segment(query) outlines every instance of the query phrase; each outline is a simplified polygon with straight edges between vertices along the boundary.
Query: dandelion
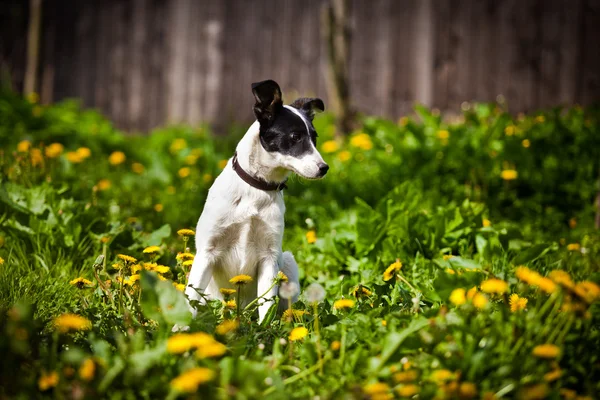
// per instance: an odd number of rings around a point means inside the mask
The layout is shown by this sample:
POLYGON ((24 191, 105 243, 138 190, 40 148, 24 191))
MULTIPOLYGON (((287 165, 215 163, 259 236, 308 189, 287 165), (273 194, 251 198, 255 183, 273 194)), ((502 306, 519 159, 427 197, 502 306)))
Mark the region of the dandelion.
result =
POLYGON ((507 136, 513 136, 516 131, 516 127, 513 125, 508 125, 510 126, 505 127, 504 131, 507 136))
POLYGON ((570 276, 566 271, 558 270, 554 270, 549 273, 550 280, 551 279, 556 283, 566 288, 573 290, 575 286, 575 284, 572 280, 570 276))
POLYGON ((221 288, 219 290, 221 294, 223 294, 225 296, 230 296, 236 293, 236 291, 235 289, 221 288))
POLYGON ((45 391, 53 387, 57 386, 57 385, 59 381, 59 376, 57 372, 56 371, 52 371, 49 373, 43 372, 38 381, 38 386, 40 391, 45 391))
POLYGON ((189 334, 186 333, 176 334, 168 338, 167 343, 167 351, 172 354, 181 354, 186 352, 190 350, 213 342, 214 338, 210 335, 204 332, 197 332, 189 334))
POLYGON ((177 254, 176 259, 181 261, 182 260, 193 260, 195 256, 192 254, 188 252, 181 253, 181 252, 177 254))
POLYGON ((287 276, 281 271, 279 271, 277 275, 276 280, 279 282, 277 283, 285 282, 289 282, 289 280, 287 276))
POLYGON ((352 154, 348 151, 346 150, 344 150, 338 153, 338 159, 343 162, 345 162, 351 159, 352 158, 352 154))
POLYGON ((389 385, 383 382, 377 382, 366 385, 363 389, 364 393, 368 395, 371 400, 384 400, 393 398, 389 392, 390 388, 389 385))
POLYGON ((176 153, 186 148, 187 147, 187 143, 185 139, 181 138, 177 138, 171 143, 170 150, 171 153, 176 153))
POLYGON ((438 130, 436 134, 437 137, 443 141, 449 139, 450 134, 448 130, 438 130))
POLYGON ((465 289, 461 288, 457 288, 459 289, 454 289, 451 293, 449 299, 454 305, 459 306, 465 304, 467 299, 466 298, 466 293, 465 289))
POLYGON ((317 240, 316 232, 313 230, 311 230, 306 233, 306 238, 308 243, 310 244, 314 244, 317 240))
POLYGON ((55 158, 61 155, 64 149, 63 145, 59 143, 52 143, 52 144, 46 147, 45 149, 45 153, 46 157, 51 158, 55 158))
POLYGON ((501 172, 501 175, 502 179, 508 181, 517 179, 518 175, 517 171, 513 169, 506 169, 501 172))
POLYGON ((196 357, 201 358, 212 358, 219 357, 223 355, 227 352, 227 347, 223 344, 217 341, 213 341, 205 345, 199 347, 195 353, 196 357))
POLYGON ((185 178, 189 176, 191 172, 191 169, 188 167, 183 167, 178 170, 178 176, 181 178, 185 178))
POLYGON ((136 162, 131 165, 131 167, 132 171, 137 174, 141 174, 144 172, 145 168, 141 163, 136 162))
POLYGON ((297 320, 301 320, 304 315, 308 314, 309 313, 303 310, 286 309, 283 313, 282 315, 282 319, 287 321, 291 321, 293 319, 297 320))
POLYGON ((398 121, 398 125, 399 125, 403 127, 407 125, 409 121, 409 118, 405 116, 402 116, 398 121))
POLYGON ((110 180, 106 179, 101 179, 96 185, 96 186, 98 190, 103 191, 108 190, 112 185, 110 180))
POLYGON ((89 148, 85 147, 81 147, 76 150, 76 153, 83 159, 89 158, 91 155, 91 151, 89 148))
POLYGON ((475 384, 470 382, 462 382, 459 387, 459 397, 462 399, 471 399, 476 397, 477 395, 477 388, 475 384))
POLYGON ((24 153, 28 151, 31 147, 31 142, 27 140, 23 140, 19 142, 17 146, 17 151, 21 153, 24 153))
POLYGON ((600 298, 600 286, 593 282, 589 281, 583 281, 576 284, 574 288, 575 294, 579 297, 583 299, 586 303, 590 304, 600 298))
POLYGON ((486 296, 480 293, 476 293, 473 298, 473 303, 476 308, 481 309, 485 308, 488 303, 488 300, 486 296))
POLYGON ((137 259, 128 255, 120 254, 118 254, 117 257, 122 260, 126 263, 132 264, 137 262, 137 259))
POLYGON ((545 374, 544 375, 544 379, 546 382, 550 382, 554 381, 558 379, 563 375, 563 371, 561 369, 557 368, 545 374))
POLYGON ((581 247, 579 243, 571 243, 567 245, 567 250, 570 251, 580 251, 581 249, 581 247))
POLYGON ((451 254, 446 254, 444 255, 443 256, 443 260, 446 261, 447 261, 453 258, 455 256, 451 254))
POLYGON ((415 381, 418 377, 418 371, 414 370, 407 370, 409 371, 404 371, 395 373, 393 377, 396 383, 406 383, 415 381))
POLYGON ((223 336, 227 334, 236 330, 239 326, 239 321, 237 320, 225 320, 217 326, 215 330, 217 334, 223 336))
POLYGON ((223 304, 224 308, 231 309, 235 309, 236 307, 236 303, 235 299, 233 299, 223 302, 223 304))
POLYGON ((69 284, 75 286, 80 289, 82 289, 86 286, 91 286, 92 284, 92 282, 82 277, 78 277, 70 281, 69 284))
POLYGON ((455 375, 450 371, 446 369, 442 369, 438 370, 435 370, 431 373, 430 378, 435 382, 439 383, 455 379, 455 375))
POLYGON ((94 378, 96 367, 94 361, 90 358, 85 359, 79 369, 79 376, 85 381, 90 381, 94 378))
POLYGON ((520 297, 518 294, 514 293, 510 295, 509 299, 509 303, 511 312, 516 312, 520 310, 524 310, 525 309, 528 302, 528 298, 520 297))
POLYGON ((163 205, 159 203, 160 204, 155 204, 154 206, 154 210, 157 212, 162 212, 164 208, 164 206, 163 205))
POLYGON ((523 139, 521 143, 524 148, 529 148, 531 144, 529 139, 523 139))
POLYGON ((185 267, 191 267, 193 264, 194 260, 187 260, 182 263, 182 265, 185 267))
POLYGON ((280 285, 279 290, 279 296, 287 299, 291 299, 295 297, 299 294, 299 285, 294 282, 284 282, 280 285))
POLYGON ((58 331, 62 333, 66 333, 70 331, 77 331, 90 330, 92 326, 91 321, 84 317, 74 314, 67 313, 62 315, 54 319, 54 326, 58 331))
POLYGON ((361 285, 358 285, 352 289, 351 294, 352 295, 357 298, 364 297, 368 297, 372 295, 372 291, 361 285))
POLYGON ((108 160, 111 165, 119 165, 123 163, 126 159, 126 155, 121 151, 114 151, 114 152, 110 154, 108 160))
POLYGON ((309 303, 319 303, 325 299, 326 292, 323 286, 318 283, 312 283, 305 289, 304 294, 305 299, 309 303))
POLYGON ((541 115, 537 116, 536 116, 535 120, 537 123, 541 123, 545 122, 545 116, 541 115))
POLYGON ((67 160, 72 163, 75 164, 83 162, 85 160, 76 152, 67 152, 66 155, 67 160))
POLYGON ((552 280, 548 278, 542 277, 535 285, 539 287, 540 289, 548 294, 551 294, 555 292, 557 288, 557 286, 552 280))
POLYGON ((402 264, 399 259, 395 261, 397 262, 392 263, 384 272, 383 277, 384 281, 388 281, 392 279, 398 271, 402 268, 402 264))
POLYGON ((508 289, 508 285, 505 281, 498 279, 493 278, 482 282, 480 286, 482 291, 486 293, 495 294, 501 294, 505 293, 508 289))
POLYGON ((341 300, 336 300, 333 305, 334 309, 341 310, 348 308, 353 308, 355 305, 355 301, 350 299, 339 299, 341 300))
POLYGON ((524 400, 539 400, 546 399, 548 394, 548 387, 544 384, 536 384, 525 387, 518 393, 518 398, 524 400))
POLYGON ((307 336, 308 332, 307 328, 303 327, 295 327, 290 333, 288 339, 293 342, 296 341, 301 340, 305 337, 307 336))
POLYGON ((558 346, 551 344, 543 344, 541 345, 535 346, 532 352, 533 355, 540 358, 551 359, 558 357, 560 354, 560 349, 558 346))
POLYGON ((467 300, 468 300, 472 301, 477 293, 477 289, 478 288, 474 287, 470 289, 469 289, 466 294, 467 300))
POLYGON ((490 227, 491 225, 491 221, 489 219, 485 219, 485 217, 482 221, 482 226, 485 227, 490 227))
POLYGON ((373 146, 371 139, 366 133, 359 133, 351 138, 350 141, 350 145, 354 147, 359 148, 363 150, 371 150, 373 146))
POLYGON ((322 151, 325 153, 332 153, 338 150, 339 149, 339 145, 336 141, 332 140, 330 140, 325 142, 324 142, 322 146, 322 151))
POLYGON ((143 251, 143 253, 147 254, 151 254, 156 253, 160 251, 160 247, 158 246, 148 246, 150 247, 146 247, 143 251))
POLYGON ((219 161, 218 165, 220 169, 224 169, 227 165, 228 163, 228 159, 224 159, 219 161))
POLYGON ((400 397, 411 397, 418 393, 419 393, 420 389, 417 385, 413 384, 406 384, 408 385, 403 385, 397 388, 396 391, 400 397))
POLYGON ((203 182, 206 184, 210 183, 212 180, 212 175, 207 173, 204 173, 202 177, 203 182))
POLYGON ((195 234, 195 232, 193 230, 189 229, 181 229, 177 231, 177 234, 180 236, 186 237, 190 236, 194 236, 195 234))
POLYGON ((173 286, 179 291, 184 292, 186 287, 185 284, 181 284, 176 282, 173 282, 173 286))
POLYGON ((186 371, 171 381, 170 384, 173 389, 179 392, 186 393, 192 393, 197 392, 199 386, 212 380, 215 376, 215 372, 210 369, 202 367, 197 367, 186 371))
POLYGON ((132 283, 138 282, 140 280, 141 276, 138 274, 134 274, 129 277, 129 281, 132 283))
POLYGON ((239 275, 235 276, 228 281, 232 284, 239 285, 243 285, 252 281, 253 280, 251 276, 242 274, 243 275, 239 275))
POLYGON ((332 351, 337 351, 339 350, 341 346, 341 342, 337 340, 336 340, 331 343, 330 347, 332 351))
POLYGON ((569 221, 569 226, 572 230, 573 229, 577 226, 577 219, 575 218, 570 218, 569 221))
POLYGON ((0 265, 3 265, 5 261, 1 256, 0 259, 0 265))

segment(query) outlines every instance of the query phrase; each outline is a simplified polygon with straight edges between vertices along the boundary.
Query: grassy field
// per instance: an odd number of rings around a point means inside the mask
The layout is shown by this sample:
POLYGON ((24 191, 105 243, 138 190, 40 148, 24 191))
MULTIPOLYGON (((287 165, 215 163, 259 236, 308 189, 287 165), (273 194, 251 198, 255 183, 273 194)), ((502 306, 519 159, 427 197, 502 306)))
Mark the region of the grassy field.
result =
POLYGON ((69 102, 48 106, 3 91, 0 95, 0 364, 0 398, 139 398, 334 399, 451 398, 590 399, 600 392, 600 232, 593 227, 600 168, 600 111, 573 107, 511 117, 503 104, 472 104, 460 117, 444 118, 437 111, 416 107, 416 116, 393 121, 363 117, 360 129, 343 139, 335 139, 331 116, 316 119, 320 151, 332 169, 322 182, 292 179, 285 194, 287 211, 284 250, 292 250, 301 267, 301 298, 282 316, 273 313, 259 325, 254 304, 239 310, 234 292, 225 303, 214 301, 199 307, 199 317, 192 322, 182 291, 194 251, 193 229, 208 191, 244 130, 234 129, 227 138, 214 138, 206 127, 168 127, 145 135, 124 136, 100 115, 69 102), (173 335, 170 328, 174 323, 190 325, 192 331, 173 335))

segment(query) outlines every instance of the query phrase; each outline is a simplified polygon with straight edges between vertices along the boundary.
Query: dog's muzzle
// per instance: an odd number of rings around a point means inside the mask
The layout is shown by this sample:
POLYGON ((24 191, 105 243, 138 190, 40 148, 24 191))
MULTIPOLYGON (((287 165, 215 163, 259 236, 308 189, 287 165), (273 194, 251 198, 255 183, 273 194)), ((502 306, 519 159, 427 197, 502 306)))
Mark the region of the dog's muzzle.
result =
POLYGON ((318 164, 319 172, 319 177, 324 177, 328 171, 329 169, 329 165, 325 163, 320 163, 318 164))

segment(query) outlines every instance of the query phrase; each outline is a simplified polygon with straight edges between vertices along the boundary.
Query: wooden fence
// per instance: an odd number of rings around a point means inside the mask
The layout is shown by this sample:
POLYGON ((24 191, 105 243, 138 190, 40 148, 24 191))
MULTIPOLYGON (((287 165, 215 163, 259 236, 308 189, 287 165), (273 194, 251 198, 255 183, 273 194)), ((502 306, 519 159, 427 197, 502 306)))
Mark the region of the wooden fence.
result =
MULTIPOLYGON (((321 17, 324 0, 44 0, 39 77, 39 90, 44 101, 54 101, 69 97, 79 97, 85 106, 99 108, 121 128, 128 130, 146 130, 159 125, 178 122, 223 124, 252 119, 250 82, 271 78, 281 83, 286 101, 292 101, 295 95, 316 95, 326 99, 326 53, 322 36, 321 17)), ((463 101, 492 101, 502 94, 513 111, 529 111, 535 108, 574 103, 589 104, 600 99, 600 0, 350 0, 351 29, 350 87, 353 106, 362 112, 396 118, 409 112, 416 101, 445 110, 458 111, 463 101)), ((27 11, 23 1, 9 0, 17 11, 0 13, 0 22, 10 22, 1 27, 0 62, 12 72, 13 86, 22 88, 26 39, 27 11)))

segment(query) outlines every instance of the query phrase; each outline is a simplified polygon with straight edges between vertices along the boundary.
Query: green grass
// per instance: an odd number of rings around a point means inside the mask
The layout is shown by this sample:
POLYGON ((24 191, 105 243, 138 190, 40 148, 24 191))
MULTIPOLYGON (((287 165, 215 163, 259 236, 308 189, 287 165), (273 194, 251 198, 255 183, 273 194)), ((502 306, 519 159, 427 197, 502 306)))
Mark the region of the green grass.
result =
POLYGON ((287 208, 284 250, 292 250, 301 267, 301 290, 317 282, 327 295, 315 305, 302 294, 292 321, 271 312, 266 323, 258 324, 255 305, 239 312, 215 301, 199 308, 199 317, 192 321, 183 295, 173 283, 185 283, 186 266, 175 256, 188 245, 175 232, 195 226, 208 189, 242 133, 236 130, 229 138, 213 138, 207 128, 173 127, 156 130, 148 136, 125 136, 99 115, 69 102, 45 107, 8 93, 0 94, 0 180, 0 351, 3 355, 0 397, 15 398, 59 397, 158 398, 320 398, 442 398, 552 398, 593 395, 600 390, 599 329, 600 235, 594 227, 594 198, 598 189, 600 150, 598 109, 554 109, 515 118, 495 104, 474 104, 458 121, 448 122, 432 111, 417 106, 417 117, 391 121, 364 116, 361 129, 344 140, 334 140, 332 118, 327 114, 316 119, 320 150, 331 169, 326 179, 314 183, 292 178, 285 195, 287 208), (68 312, 91 320, 91 328, 62 334, 55 319, 68 312), (529 284, 514 274, 519 265, 540 273, 541 285, 529 284), (208 332, 208 339, 186 334, 173 338, 172 325, 191 325, 191 332, 208 332), (553 344, 560 354, 546 359, 534 354, 538 345, 553 344), (484 291, 490 278, 504 281, 507 287, 497 294, 484 291), (528 299, 524 309, 511 311, 510 294, 528 299), (120 261, 118 253, 138 258, 141 271, 120 261), (93 284, 81 289, 68 283, 81 275, 93 284), (403 266, 384 281, 384 271, 398 259, 403 266), (355 301, 348 309, 335 309, 335 301, 343 298, 355 301), (291 342, 290 331, 307 327, 306 336, 291 342), (189 351, 173 353, 174 340, 189 345, 189 351), (238 321, 237 328, 223 334, 223 321, 238 321), (158 275, 146 261, 170 267, 158 275), (556 270, 565 271, 573 282, 560 282, 556 270), (142 253, 147 246, 161 247, 155 256, 142 253), (195 354, 198 347, 216 354, 202 358, 195 354), (81 147, 91 150, 88 158, 75 154, 81 147), (111 158, 114 151, 124 152, 125 159, 111 158), (506 170, 516 171, 516 180, 507 175, 506 170), (46 379, 54 371, 57 379, 46 379))

